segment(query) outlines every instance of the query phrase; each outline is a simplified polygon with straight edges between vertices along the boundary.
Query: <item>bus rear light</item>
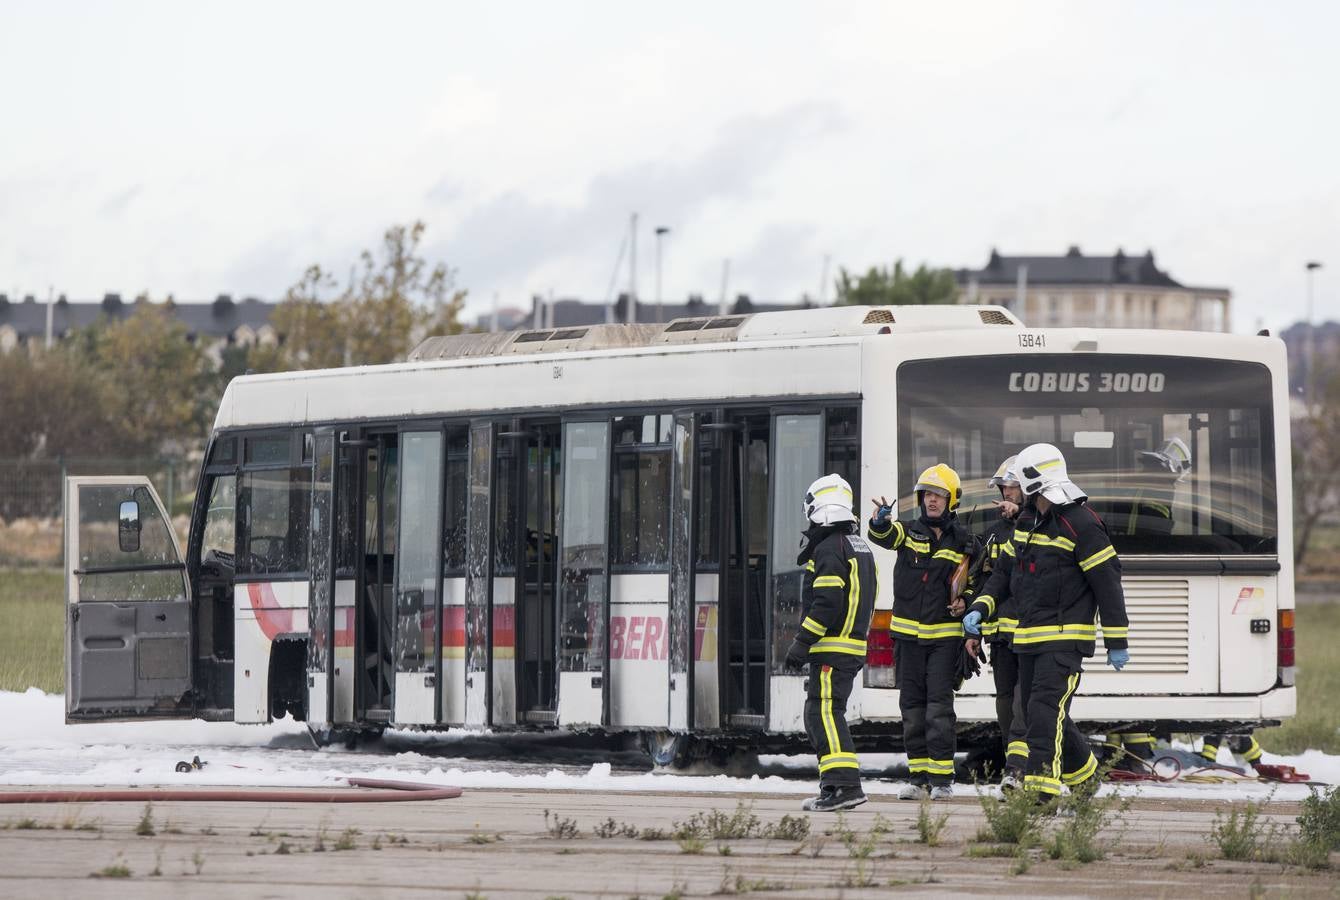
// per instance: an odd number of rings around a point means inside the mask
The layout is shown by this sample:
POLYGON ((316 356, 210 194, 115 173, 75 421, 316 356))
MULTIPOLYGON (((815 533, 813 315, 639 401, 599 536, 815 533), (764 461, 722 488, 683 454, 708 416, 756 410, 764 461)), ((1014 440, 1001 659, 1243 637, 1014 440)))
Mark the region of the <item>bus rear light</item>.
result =
POLYGON ((865 677, 864 681, 867 686, 890 688, 894 686, 894 646, 891 631, 891 611, 883 610, 874 613, 867 636, 867 651, 865 677))
POLYGON ((1295 639, 1295 611, 1291 609, 1281 609, 1278 615, 1279 626, 1277 640, 1277 662, 1280 685, 1291 686, 1295 684, 1296 664, 1295 639))

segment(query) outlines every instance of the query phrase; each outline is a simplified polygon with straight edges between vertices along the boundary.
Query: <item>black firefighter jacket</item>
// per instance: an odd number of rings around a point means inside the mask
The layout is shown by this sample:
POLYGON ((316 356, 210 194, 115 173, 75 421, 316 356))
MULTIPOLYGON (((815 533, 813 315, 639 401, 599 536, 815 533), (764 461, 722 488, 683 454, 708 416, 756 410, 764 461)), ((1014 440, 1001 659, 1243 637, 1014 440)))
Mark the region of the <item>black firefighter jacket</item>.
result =
MULTIPOLYGON (((929 526, 919 519, 908 523, 892 520, 881 523, 871 518, 867 534, 874 544, 897 553, 894 569, 894 602, 890 627, 895 638, 923 643, 947 640, 961 640, 964 635, 961 621, 949 613, 952 576, 959 565, 977 551, 977 541, 955 517, 944 527, 938 540, 929 526)), ((964 601, 972 599, 972 585, 964 591, 964 601)))
POLYGON ((866 639, 877 592, 876 565, 870 548, 861 537, 833 527, 808 547, 808 559, 802 563, 805 570, 802 593, 802 623, 795 640, 808 646, 812 661, 848 669, 863 666, 867 652, 866 639))
POLYGON ((1058 650, 1077 650, 1085 657, 1093 656, 1097 631, 1095 613, 1100 620, 1106 649, 1127 649, 1128 622, 1121 583, 1121 566, 1102 519, 1083 502, 1051 507, 1047 513, 1028 521, 1022 513, 1012 538, 1003 548, 1005 558, 998 564, 970 607, 981 612, 985 620, 998 615, 1001 608, 1011 609, 1018 619, 1013 638, 1013 651, 1026 654, 1058 650))
MULTIPOLYGON (((1014 558, 1005 552, 1005 546, 1011 542, 1018 523, 1025 520, 1028 524, 1023 526, 1026 531, 1031 525, 1031 510, 1022 510, 1016 519, 998 518, 994 524, 979 536, 982 546, 982 552, 987 555, 979 587, 983 586, 997 567, 1010 563, 1014 558)), ((1006 598, 997 602, 994 618, 984 618, 981 627, 981 636, 992 643, 1008 643, 1012 640, 1018 621, 1011 598, 1006 598)))

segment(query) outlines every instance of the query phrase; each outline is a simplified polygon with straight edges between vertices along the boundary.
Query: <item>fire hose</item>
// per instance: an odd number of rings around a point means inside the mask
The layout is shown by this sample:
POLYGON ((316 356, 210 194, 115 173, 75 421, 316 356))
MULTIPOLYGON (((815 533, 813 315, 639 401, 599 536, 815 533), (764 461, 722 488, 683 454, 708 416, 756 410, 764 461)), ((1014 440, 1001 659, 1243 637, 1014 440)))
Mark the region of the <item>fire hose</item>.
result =
POLYGON ((10 791, 0 792, 0 804, 45 803, 127 802, 148 801, 304 803, 369 803, 419 801, 451 799, 461 796, 462 788, 391 780, 351 777, 346 780, 349 787, 308 790, 296 789, 235 788, 229 789, 137 788, 77 788, 54 790, 10 791))

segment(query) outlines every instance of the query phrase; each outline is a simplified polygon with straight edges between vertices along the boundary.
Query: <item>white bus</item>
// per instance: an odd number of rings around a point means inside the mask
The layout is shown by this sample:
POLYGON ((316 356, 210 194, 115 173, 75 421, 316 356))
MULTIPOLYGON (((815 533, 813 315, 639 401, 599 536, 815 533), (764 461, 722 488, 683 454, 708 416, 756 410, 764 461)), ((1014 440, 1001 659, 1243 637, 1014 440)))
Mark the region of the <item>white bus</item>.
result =
MULTIPOLYGON (((987 480, 1002 459, 1036 440, 1056 443, 1110 529, 1123 566, 1132 662, 1121 674, 1094 665, 1073 712, 1092 732, 1137 728, 1227 732, 1285 718, 1295 712, 1289 432, 1285 347, 1277 338, 1126 330, 1030 329, 996 306, 828 309, 427 339, 403 364, 239 377, 226 389, 207 450, 184 556, 147 479, 131 477, 71 478, 67 484, 68 720, 191 717, 259 724, 288 713, 322 734, 400 727, 640 731, 659 760, 685 760, 697 747, 786 747, 802 739, 803 676, 783 672, 782 659, 799 622, 801 499, 812 478, 837 471, 864 497, 897 494, 900 515, 914 515, 911 487, 923 466, 948 461, 966 485, 960 513, 982 532, 993 514, 987 480), (1189 450, 1191 469, 1174 482, 1140 463, 1174 436, 1189 450)), ((848 711, 862 746, 898 747, 900 726, 888 626, 892 556, 876 549, 882 578, 865 671, 848 711)), ((985 672, 958 695, 961 742, 990 744, 994 723, 991 676, 985 672)))

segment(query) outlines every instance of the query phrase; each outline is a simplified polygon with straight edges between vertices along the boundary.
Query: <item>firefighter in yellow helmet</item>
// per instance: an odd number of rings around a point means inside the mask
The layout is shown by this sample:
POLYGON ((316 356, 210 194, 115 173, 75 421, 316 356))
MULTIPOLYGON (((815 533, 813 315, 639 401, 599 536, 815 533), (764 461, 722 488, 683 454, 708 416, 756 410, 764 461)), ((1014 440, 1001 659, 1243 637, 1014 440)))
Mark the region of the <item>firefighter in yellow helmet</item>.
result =
POLYGON ((898 796, 902 799, 951 800, 956 745, 954 699, 958 662, 964 634, 960 619, 964 611, 964 598, 956 595, 962 586, 957 578, 976 549, 976 539, 955 516, 962 494, 959 475, 943 462, 923 470, 914 487, 919 516, 905 523, 892 518, 892 506, 884 496, 872 501, 876 508, 867 528, 871 543, 896 552, 891 630, 896 641, 895 676, 899 692, 904 741, 911 777, 898 796))

